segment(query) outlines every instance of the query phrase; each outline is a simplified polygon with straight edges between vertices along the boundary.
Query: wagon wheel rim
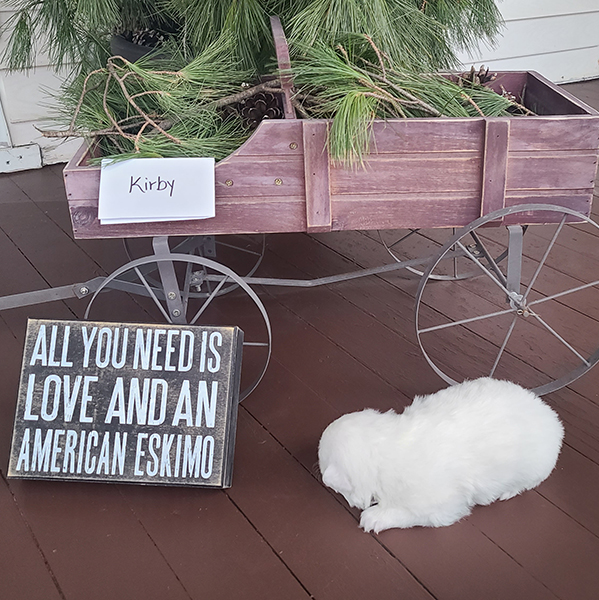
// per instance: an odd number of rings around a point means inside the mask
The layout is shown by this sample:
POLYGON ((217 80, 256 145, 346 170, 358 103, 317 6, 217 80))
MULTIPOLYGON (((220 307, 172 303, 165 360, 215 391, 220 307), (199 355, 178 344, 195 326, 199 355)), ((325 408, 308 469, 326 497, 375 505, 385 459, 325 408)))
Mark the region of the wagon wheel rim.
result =
MULTIPOLYGON (((560 332, 560 327, 548 321, 544 315, 545 307, 553 302, 560 304, 575 294, 591 288, 599 288, 599 279, 584 283, 572 284, 570 288, 543 295, 536 289, 543 269, 552 269, 547 261, 559 248, 558 239, 565 230, 567 217, 574 217, 577 224, 588 224, 599 231, 599 225, 588 217, 570 208, 543 204, 526 204, 498 210, 474 221, 447 241, 425 271, 420 281, 415 300, 415 326, 417 340, 424 357, 433 370, 447 383, 454 384, 459 381, 445 371, 452 370, 430 354, 431 341, 423 339, 432 334, 440 332, 462 332, 477 324, 487 324, 496 319, 503 319, 510 322, 496 347, 497 353, 492 362, 490 370, 477 376, 494 376, 500 364, 509 357, 513 358, 509 347, 516 329, 522 321, 528 319, 567 355, 574 361, 579 362, 567 372, 540 385, 529 386, 538 396, 550 393, 570 384, 590 370, 599 360, 599 349, 595 346, 590 350, 582 351, 575 342, 571 343, 560 332), (532 214, 539 211, 563 214, 556 230, 544 249, 540 258, 531 270, 530 277, 518 292, 509 289, 504 273, 497 264, 468 255, 462 240, 476 234, 476 230, 485 224, 519 213, 532 214), (427 327, 421 325, 423 295, 435 269, 446 254, 457 246, 473 263, 497 293, 509 300, 509 305, 494 311, 489 309, 476 316, 453 321, 449 320, 427 327)), ((561 273, 565 279, 576 279, 568 274, 561 273)), ((526 260, 532 264, 536 259, 526 256, 526 260)), ((518 360, 527 362, 521 355, 518 360)))
MULTIPOLYGON (((405 262, 406 258, 401 256, 396 247, 409 238, 417 235, 436 245, 439 249, 443 247, 443 242, 439 242, 428 236, 424 233, 422 229, 409 229, 407 233, 403 235, 390 244, 385 238, 382 231, 378 230, 379 240, 393 259, 399 263, 405 262)), ((460 263, 458 262, 461 258, 455 248, 451 248, 452 256, 444 259, 451 265, 449 274, 432 274, 429 279, 444 281, 449 281, 460 280, 480 276, 480 271, 476 270, 460 271, 460 263)), ((425 271, 408 265, 405 269, 419 277, 423 276, 425 271)), ((507 256, 500 255, 494 258, 495 262, 500 264, 507 256)), ((456 235, 458 228, 451 228, 450 238, 456 235)))
POLYGON ((149 297, 168 323, 177 323, 195 325, 210 305, 219 295, 220 289, 230 282, 242 289, 254 304, 262 319, 266 339, 256 340, 243 339, 244 352, 251 348, 261 349, 262 355, 257 375, 250 384, 240 391, 239 402, 241 402, 255 390, 265 375, 272 352, 272 328, 266 309, 257 294, 242 278, 229 268, 215 261, 198 256, 186 254, 171 253, 158 256, 148 256, 130 261, 105 278, 89 300, 83 319, 88 320, 93 306, 100 293, 110 289, 116 289, 149 297), (202 301, 198 309, 194 308, 192 317, 187 320, 187 314, 171 314, 168 308, 168 302, 162 285, 154 286, 149 282, 143 273, 143 267, 154 264, 158 265, 162 264, 187 263, 187 269, 184 285, 186 289, 180 290, 186 311, 190 306, 189 299, 198 299, 202 301), (190 265, 196 265, 206 272, 213 272, 208 276, 213 286, 212 292, 207 293, 195 293, 189 290, 190 285, 189 270, 190 265), (131 271, 137 275, 139 284, 126 279, 119 278, 131 271))
MULTIPOLYGON (((190 248, 193 252, 200 244, 194 244, 194 239, 203 238, 214 237, 216 249, 213 260, 218 256, 218 248, 219 246, 242 254, 251 257, 250 263, 240 276, 245 278, 253 276, 261 264, 265 254, 266 246, 266 234, 251 234, 258 236, 259 240, 256 244, 256 249, 242 246, 240 241, 239 244, 225 242, 218 236, 196 236, 188 237, 172 249, 173 253, 187 252, 190 248)), ((218 296, 226 294, 238 288, 237 283, 231 282, 221 287, 218 292, 218 296)), ((123 245, 128 261, 132 262, 134 259, 129 239, 123 238, 123 245)), ((149 272, 143 274, 148 282, 155 286, 160 286, 160 281, 148 274, 153 270, 149 269, 144 270, 149 272)), ((196 297, 207 297, 211 294, 212 290, 194 295, 196 297)), ((235 237, 246 238, 249 236, 241 235, 235 237)), ((196 256, 207 257, 201 253, 196 256)), ((205 266, 201 270, 205 273, 205 266)), ((190 255, 196 255, 191 252, 190 255)))

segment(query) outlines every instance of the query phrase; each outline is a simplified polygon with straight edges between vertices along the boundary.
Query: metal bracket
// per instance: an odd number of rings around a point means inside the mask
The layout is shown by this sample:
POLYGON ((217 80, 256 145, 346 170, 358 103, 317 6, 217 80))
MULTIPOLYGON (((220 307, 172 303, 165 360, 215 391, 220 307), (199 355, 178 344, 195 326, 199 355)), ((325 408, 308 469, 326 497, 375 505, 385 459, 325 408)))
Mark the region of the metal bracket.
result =
POLYGON ((519 225, 512 225, 507 226, 508 232, 508 237, 507 277, 506 286, 509 293, 508 300, 512 308, 519 308, 523 297, 521 293, 521 278, 522 262, 523 240, 523 227, 519 225))
MULTIPOLYGON (((160 277, 165 295, 167 308, 169 317, 173 323, 182 324, 186 324, 186 316, 187 296, 183 298, 180 291, 174 265, 172 261, 159 261, 158 266, 160 277)), ((170 253, 167 236, 160 236, 154 237, 152 242, 154 253, 156 257, 167 257, 170 253)))

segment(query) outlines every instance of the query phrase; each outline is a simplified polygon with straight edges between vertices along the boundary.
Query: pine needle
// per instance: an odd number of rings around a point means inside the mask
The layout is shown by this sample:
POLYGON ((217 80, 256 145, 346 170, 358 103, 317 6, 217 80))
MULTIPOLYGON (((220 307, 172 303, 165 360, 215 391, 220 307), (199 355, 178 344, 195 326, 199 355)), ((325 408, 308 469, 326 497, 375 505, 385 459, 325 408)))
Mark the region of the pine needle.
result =
POLYGON ((294 69, 299 95, 304 99, 303 108, 309 117, 333 119, 329 140, 329 148, 333 159, 348 164, 362 162, 369 149, 371 123, 375 119, 418 117, 459 117, 506 116, 521 111, 511 100, 485 87, 476 85, 462 86, 448 77, 402 70, 387 57, 381 61, 382 55, 367 37, 362 36, 349 41, 347 48, 339 44, 336 50, 320 43, 304 50, 304 56, 296 61, 294 69))

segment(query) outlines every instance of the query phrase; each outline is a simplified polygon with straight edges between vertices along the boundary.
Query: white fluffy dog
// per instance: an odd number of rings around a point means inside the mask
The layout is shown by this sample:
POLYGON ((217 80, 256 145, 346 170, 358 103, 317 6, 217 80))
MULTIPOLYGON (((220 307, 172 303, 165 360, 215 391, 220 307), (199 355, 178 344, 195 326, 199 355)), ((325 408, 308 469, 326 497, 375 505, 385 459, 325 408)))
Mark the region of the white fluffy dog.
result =
POLYGON ((556 413, 535 394, 511 382, 482 378, 449 387, 429 396, 417 397, 400 415, 392 411, 383 413, 370 409, 344 415, 329 425, 322 435, 319 446, 319 463, 324 483, 344 496, 350 505, 363 509, 360 524, 366 531, 378 532, 393 527, 433 526, 437 527, 450 525, 469 514, 473 506, 511 498, 538 485, 549 476, 556 463, 563 438, 563 427, 556 413))

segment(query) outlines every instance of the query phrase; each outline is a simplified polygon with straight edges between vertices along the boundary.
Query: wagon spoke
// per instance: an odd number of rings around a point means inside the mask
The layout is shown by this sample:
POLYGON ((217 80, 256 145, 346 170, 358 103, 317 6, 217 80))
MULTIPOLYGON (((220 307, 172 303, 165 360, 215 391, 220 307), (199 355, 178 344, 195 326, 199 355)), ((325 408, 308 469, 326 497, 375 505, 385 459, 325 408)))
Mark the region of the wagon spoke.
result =
POLYGON ((221 246, 229 248, 243 252, 251 255, 260 256, 262 255, 262 252, 257 251, 227 243, 221 241, 217 242, 220 246, 221 246))
POLYGON ((523 298, 526 299, 531 291, 536 280, 547 259, 549 254, 555 243, 559 235, 562 230, 566 220, 567 215, 564 215, 550 242, 547 247, 543 256, 537 267, 527 288, 524 294, 523 298))
POLYGON ((183 309, 186 314, 187 311, 191 287, 191 281, 193 277, 192 263, 187 263, 186 267, 185 278, 182 293, 182 299, 183 309))
POLYGON ((439 330, 483 320, 508 314, 514 313, 516 309, 512 308, 504 310, 465 319, 442 324, 421 329, 418 329, 418 333, 426 333, 439 330))
POLYGON ((172 321, 170 317, 160 301, 157 297, 154 291, 148 283, 138 267, 133 268, 139 279, 146 289, 156 305, 160 310, 167 322, 171 323, 172 321))
MULTIPOLYGON (((458 241, 459 247, 465 252, 468 257, 476 263, 479 268, 483 270, 494 283, 498 286, 509 296, 510 293, 507 288, 505 284, 505 280, 500 272, 494 275, 490 270, 485 267, 477 257, 472 254, 464 244, 460 241, 458 241), (502 281, 498 280, 496 276, 497 275, 501 274, 502 281)), ((493 260, 489 255, 488 261, 489 259, 490 264, 495 265, 495 268, 499 269, 493 260)))
POLYGON ((502 356, 513 331, 515 326, 518 319, 518 315, 515 315, 509 328, 492 368, 489 377, 493 377, 502 356))
POLYGON ((203 313, 210 303, 214 298, 225 283, 229 280, 229 276, 224 276, 216 287, 211 293, 205 300, 200 308, 194 316, 190 323, 192 326, 196 322, 203 313))
POLYGON ((550 300, 552 300, 586 289, 599 285, 599 280, 573 288, 548 296, 532 301, 527 303, 529 307, 531 306, 540 304, 550 300))
POLYGON ((530 311, 530 314, 538 321, 551 333, 566 347, 580 359, 586 366, 591 366, 591 363, 586 359, 571 345, 558 333, 535 312, 530 311))
POLYGON ((504 275, 501 271, 497 263, 504 259, 508 254, 508 250, 504 251, 496 261, 488 250, 479 236, 473 231, 469 234, 475 242, 478 249, 480 250, 487 261, 491 269, 497 277, 497 280, 507 287, 507 281, 504 275))
POLYGON ((589 371, 599 360, 599 350, 595 341, 599 325, 579 303, 587 301, 587 294, 599 290, 599 274, 592 272, 592 266, 571 275, 562 270, 546 277, 554 258, 559 255, 561 237, 568 229, 570 221, 585 223, 597 233, 599 225, 585 215, 567 207, 540 203, 517 205, 501 209, 477 219, 447 241, 425 271, 417 290, 415 312, 416 338, 425 358, 436 373, 449 384, 481 376, 500 377, 514 377, 516 382, 540 395, 547 394, 568 385, 589 371), (481 277, 475 284, 461 287, 458 298, 445 301, 442 295, 448 288, 433 289, 432 281, 441 263, 454 247, 465 254, 465 258, 481 277), (457 364, 448 360, 444 348, 457 346, 464 342, 468 343, 467 355, 470 359, 457 364), (545 239, 537 245, 537 238, 523 237, 528 227, 526 223, 552 224, 545 239), (460 303, 459 299, 470 293, 475 294, 476 301, 460 303), (569 323, 585 328, 580 335, 562 323, 569 323), (489 230, 485 226, 496 225, 501 220, 503 225, 489 230), (532 246, 530 253, 525 251, 530 241, 532 246), (546 359, 548 355, 555 358, 551 362, 546 359))

